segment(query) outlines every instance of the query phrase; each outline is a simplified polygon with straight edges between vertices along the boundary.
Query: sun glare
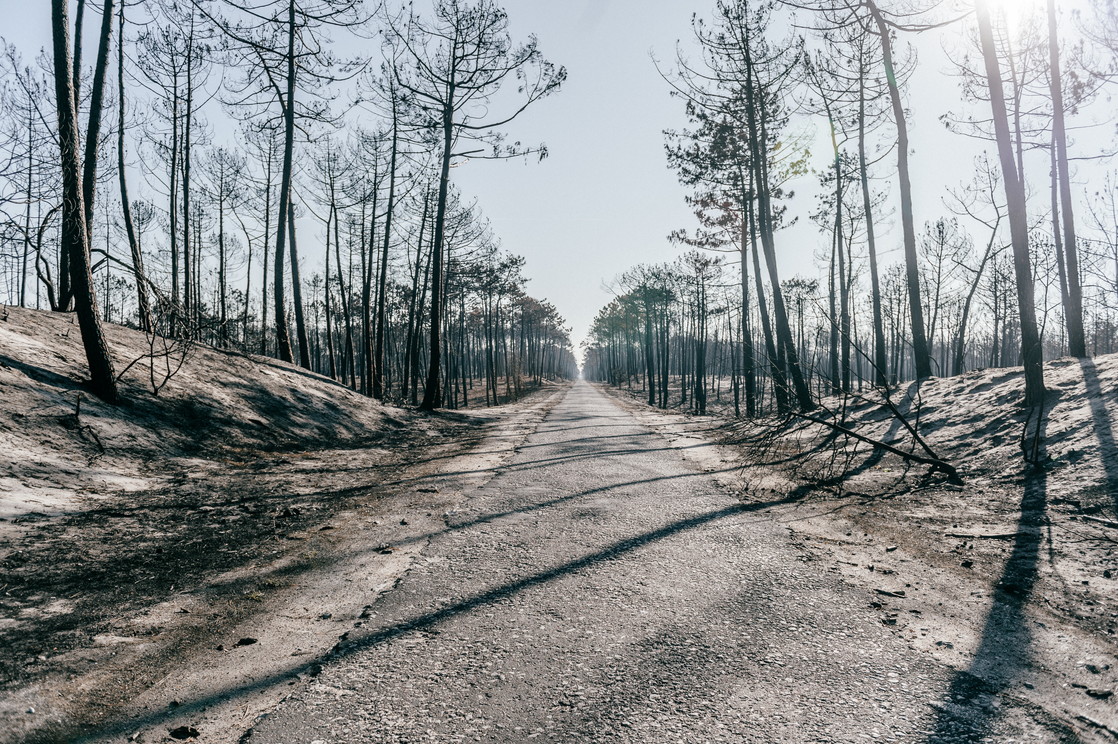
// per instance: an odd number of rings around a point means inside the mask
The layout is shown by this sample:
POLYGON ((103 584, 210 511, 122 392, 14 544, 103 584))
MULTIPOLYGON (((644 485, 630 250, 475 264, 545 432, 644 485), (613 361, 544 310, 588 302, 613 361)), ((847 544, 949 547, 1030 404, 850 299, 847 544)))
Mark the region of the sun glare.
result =
POLYGON ((1045 11, 1045 0, 986 0, 995 19, 1006 24, 1011 31, 1015 32, 1020 29, 1021 25, 1034 15, 1041 14, 1045 11))

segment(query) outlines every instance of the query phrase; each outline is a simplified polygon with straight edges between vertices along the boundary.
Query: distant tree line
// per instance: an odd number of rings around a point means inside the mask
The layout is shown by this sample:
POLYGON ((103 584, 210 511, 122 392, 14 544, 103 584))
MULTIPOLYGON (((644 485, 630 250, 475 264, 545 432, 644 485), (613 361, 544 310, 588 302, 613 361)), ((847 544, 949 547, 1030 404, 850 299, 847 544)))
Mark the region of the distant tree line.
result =
POLYGON ((195 342, 277 357, 334 378, 377 399, 453 407, 517 396, 530 382, 578 374, 565 322, 552 305, 526 295, 522 259, 503 251, 480 211, 454 188, 451 168, 480 160, 545 156, 546 148, 507 141, 501 129, 537 101, 559 90, 566 73, 543 58, 533 39, 517 46, 509 36, 507 14, 492 0, 435 0, 428 12, 350 0, 50 0, 53 48, 31 57, 10 40, 0 40, 0 292, 7 304, 78 313, 95 391, 108 400, 117 399, 116 364, 101 327, 102 320, 195 342))
MULTIPOLYGON (((585 351, 585 372, 590 378, 647 389, 650 405, 686 404, 703 413, 711 393, 750 417, 774 411, 811 410, 824 395, 989 367, 1024 366, 1026 406, 1044 401, 1043 359, 1118 351, 1118 197, 1109 152, 1074 151, 1073 126, 1084 127, 1118 72, 1118 13, 1112 3, 1100 3, 1084 16, 1061 13, 1054 0, 1018 5, 974 0, 960 17, 946 3, 861 0, 717 1, 711 18, 692 21, 698 56, 679 54, 673 69, 662 71, 692 124, 686 130, 666 132, 667 161, 687 188, 699 228, 670 236, 690 251, 672 265, 638 267, 618 279, 616 299, 599 313, 585 351), (917 59, 903 38, 944 26, 959 30, 958 48, 952 50, 967 109, 941 117, 951 129, 989 144, 989 154, 956 166, 968 176, 945 194, 941 213, 919 216, 913 210, 907 94, 917 59), (797 125, 814 117, 826 127, 830 165, 815 172, 822 194, 808 216, 820 230, 819 277, 781 278, 781 229, 795 220, 789 182, 812 173, 808 130, 797 125), (881 222, 899 212, 901 262, 882 263, 881 222), (1099 179, 1085 189, 1071 178, 1074 168, 1090 169, 1099 179)), ((949 152, 938 155, 943 163, 959 157, 949 152)))

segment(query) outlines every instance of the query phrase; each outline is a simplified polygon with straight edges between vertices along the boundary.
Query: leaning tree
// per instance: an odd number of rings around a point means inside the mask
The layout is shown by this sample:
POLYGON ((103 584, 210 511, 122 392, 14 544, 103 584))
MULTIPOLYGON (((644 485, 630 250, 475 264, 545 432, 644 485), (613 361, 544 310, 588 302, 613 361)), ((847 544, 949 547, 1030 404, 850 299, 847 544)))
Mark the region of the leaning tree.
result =
POLYGON ((102 103, 113 12, 113 0, 105 0, 89 115, 92 138, 89 143, 84 175, 79 149, 78 116, 74 84, 74 65, 70 50, 68 0, 52 0, 51 8, 53 47, 53 65, 63 188, 62 233, 63 251, 69 262, 68 270, 74 305, 91 374, 91 389, 99 397, 110 402, 118 400, 118 389, 112 359, 99 314, 92 272, 87 216, 92 214, 93 188, 83 186, 83 175, 93 178, 96 170, 96 136, 102 103))

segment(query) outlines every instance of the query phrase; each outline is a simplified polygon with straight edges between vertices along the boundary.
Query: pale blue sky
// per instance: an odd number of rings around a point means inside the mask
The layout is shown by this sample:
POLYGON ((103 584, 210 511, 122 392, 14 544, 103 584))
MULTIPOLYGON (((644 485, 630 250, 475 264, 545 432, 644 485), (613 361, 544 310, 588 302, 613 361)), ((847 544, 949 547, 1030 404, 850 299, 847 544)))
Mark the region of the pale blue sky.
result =
MULTIPOLYGON (((526 142, 546 141, 551 155, 545 162, 473 162, 454 170, 454 179, 467 197, 476 197, 506 249, 526 256, 530 294, 552 300, 573 326, 576 347, 598 309, 610 299, 602 285, 636 263, 670 260, 681 252, 665 238, 673 229, 694 226, 680 186, 665 164, 662 129, 684 126, 681 103, 669 97, 668 88, 652 64, 650 54, 671 62, 677 39, 689 40, 691 14, 709 14, 712 0, 505 0, 515 39, 535 32, 546 57, 568 68, 569 78, 562 91, 526 112, 510 132, 526 142)), ((909 87, 917 226, 944 215, 944 187, 968 178, 977 143, 946 132, 937 117, 950 108, 959 109, 958 86, 942 48, 943 34, 937 32, 920 38, 921 64, 909 87)), ((801 216, 800 224, 778 237, 782 276, 817 274, 812 255, 829 242, 806 217, 814 207, 814 176, 802 181, 790 209, 801 216)), ((0 12, 7 21, 0 33, 19 45, 26 57, 49 40, 47 0, 0 0, 0 12)), ((892 214, 882 216, 881 248, 886 263, 899 259, 899 239, 892 214)), ((309 225, 301 242, 312 271, 317 269, 314 247, 320 228, 309 225)), ((825 167, 828 144, 822 139, 814 149, 818 167, 825 167)), ((794 125, 822 135, 815 122, 799 120, 794 125)), ((892 159, 880 168, 887 175, 892 159)), ((1019 0, 1003 0, 1011 7, 1019 0)))

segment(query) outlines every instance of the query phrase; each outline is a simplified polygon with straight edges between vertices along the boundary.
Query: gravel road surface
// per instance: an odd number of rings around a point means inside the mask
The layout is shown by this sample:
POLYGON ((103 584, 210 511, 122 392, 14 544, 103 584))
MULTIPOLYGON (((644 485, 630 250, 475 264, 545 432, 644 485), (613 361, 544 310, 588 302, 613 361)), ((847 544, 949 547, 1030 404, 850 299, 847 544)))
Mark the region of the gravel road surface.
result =
POLYGON ((469 496, 394 590, 385 594, 350 634, 340 652, 242 740, 258 744, 337 744, 343 742, 921 742, 1077 742, 1069 732, 1018 700, 973 689, 981 684, 915 650, 885 626, 875 595, 844 583, 836 570, 809 560, 760 504, 746 504, 719 485, 709 466, 637 422, 633 415, 588 384, 578 382, 490 482, 469 496))

